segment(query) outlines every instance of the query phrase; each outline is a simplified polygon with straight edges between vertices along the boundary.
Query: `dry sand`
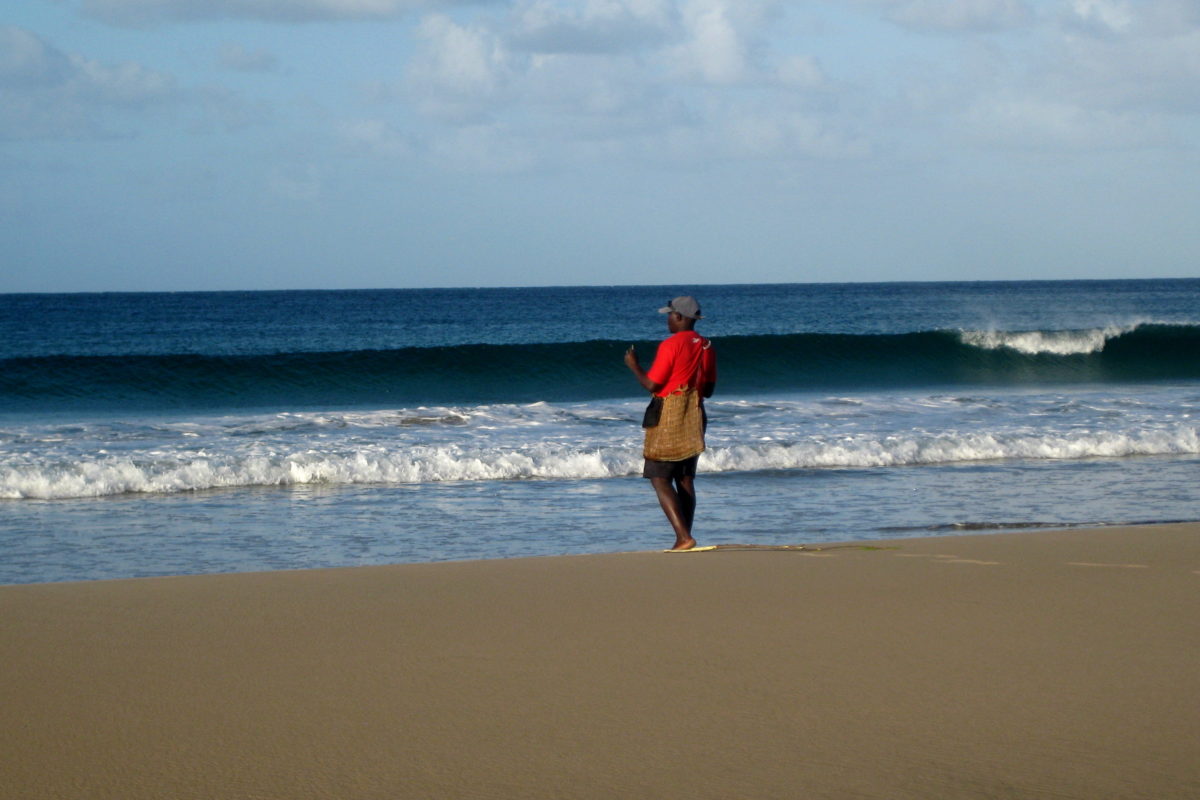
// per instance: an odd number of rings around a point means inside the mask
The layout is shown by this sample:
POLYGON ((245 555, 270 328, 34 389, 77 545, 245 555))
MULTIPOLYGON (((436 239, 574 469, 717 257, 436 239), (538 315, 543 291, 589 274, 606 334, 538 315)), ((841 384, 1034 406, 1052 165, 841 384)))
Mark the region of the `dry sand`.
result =
POLYGON ((722 551, 682 554, 647 553, 0 587, 0 795, 4 798, 205 798, 921 798, 1200 798, 1200 524, 911 540, 819 551, 722 551))

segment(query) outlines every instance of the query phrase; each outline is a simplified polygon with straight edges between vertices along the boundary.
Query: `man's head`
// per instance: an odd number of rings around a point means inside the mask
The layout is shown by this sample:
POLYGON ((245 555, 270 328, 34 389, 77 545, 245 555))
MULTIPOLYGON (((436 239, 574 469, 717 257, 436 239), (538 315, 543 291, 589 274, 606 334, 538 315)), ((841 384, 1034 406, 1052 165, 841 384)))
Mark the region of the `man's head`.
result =
POLYGON ((673 299, 665 306, 659 309, 659 313, 668 314, 668 328, 673 333, 682 330, 692 330, 697 320, 702 318, 698 302, 691 296, 681 296, 673 299))

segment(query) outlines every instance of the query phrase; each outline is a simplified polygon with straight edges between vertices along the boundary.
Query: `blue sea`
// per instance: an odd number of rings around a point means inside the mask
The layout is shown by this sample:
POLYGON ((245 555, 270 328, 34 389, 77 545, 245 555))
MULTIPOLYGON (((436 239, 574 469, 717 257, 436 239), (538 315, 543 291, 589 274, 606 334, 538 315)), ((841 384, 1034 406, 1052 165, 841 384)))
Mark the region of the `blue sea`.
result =
POLYGON ((647 400, 622 363, 623 350, 635 343, 645 364, 667 331, 656 309, 676 294, 696 294, 706 314, 699 328, 717 347, 720 381, 709 406, 709 450, 701 457, 696 537, 702 543, 808 544, 911 536, 1200 519, 1200 280, 677 286, 346 291, 0 295, 0 584, 656 549, 674 540, 640 471, 640 416, 647 400))

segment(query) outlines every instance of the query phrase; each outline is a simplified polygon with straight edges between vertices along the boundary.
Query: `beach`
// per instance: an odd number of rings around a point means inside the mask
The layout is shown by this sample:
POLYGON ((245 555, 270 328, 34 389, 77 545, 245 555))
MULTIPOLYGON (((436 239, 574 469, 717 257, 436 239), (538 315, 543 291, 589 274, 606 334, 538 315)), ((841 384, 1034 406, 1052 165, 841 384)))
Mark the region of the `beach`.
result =
POLYGON ((621 361, 631 343, 647 360, 667 333, 658 309, 671 296, 693 294, 704 304, 701 332, 717 349, 720 379, 709 401, 697 535, 706 541, 825 544, 971 532, 1123 526, 1196 520, 1200 458, 1200 279, 1174 280, 732 285, 0 295, 0 585, 626 552, 653 546, 663 519, 641 476, 645 394, 621 361), (563 308, 588 309, 588 325, 563 326, 563 308), (460 313, 466 307, 488 307, 486 325, 460 313))
POLYGON ((682 554, 643 552, 26 585, 0 587, 1 796, 5 798, 615 798, 1193 798, 1200 795, 1200 624, 1200 523, 858 542, 807 549, 730 549, 682 554))

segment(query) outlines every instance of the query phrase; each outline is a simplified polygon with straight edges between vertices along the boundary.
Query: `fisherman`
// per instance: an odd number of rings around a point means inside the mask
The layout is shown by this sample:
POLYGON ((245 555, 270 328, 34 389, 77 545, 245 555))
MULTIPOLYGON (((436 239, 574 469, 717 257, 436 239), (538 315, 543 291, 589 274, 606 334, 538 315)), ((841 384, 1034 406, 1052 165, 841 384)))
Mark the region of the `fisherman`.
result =
POLYGON ((661 342, 649 371, 642 370, 634 347, 630 346, 624 357, 625 363, 638 381, 652 396, 643 425, 645 432, 643 476, 651 481, 661 506, 675 533, 674 551, 690 550, 696 546, 692 531, 696 500, 694 481, 699 454, 705 449, 704 434, 707 424, 703 401, 713 394, 717 377, 715 353, 710 341, 695 332, 695 323, 702 318, 698 302, 691 296, 680 296, 658 310, 667 316, 667 326, 671 336, 661 342))

